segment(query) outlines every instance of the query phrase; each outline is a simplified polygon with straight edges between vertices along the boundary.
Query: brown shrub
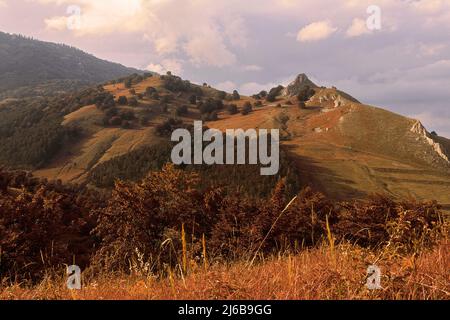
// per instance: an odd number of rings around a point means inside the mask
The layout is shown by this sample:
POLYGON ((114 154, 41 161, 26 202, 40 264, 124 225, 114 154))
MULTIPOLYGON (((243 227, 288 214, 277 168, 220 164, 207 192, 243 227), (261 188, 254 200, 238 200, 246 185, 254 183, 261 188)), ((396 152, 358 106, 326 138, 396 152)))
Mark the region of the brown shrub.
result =
POLYGON ((365 202, 341 203, 332 202, 323 195, 306 187, 292 202, 287 196, 285 179, 280 180, 268 199, 250 198, 240 193, 226 194, 220 189, 202 191, 199 176, 193 172, 177 169, 172 165, 167 165, 160 171, 151 173, 139 183, 117 182, 106 204, 99 195, 78 187, 68 187, 56 182, 40 181, 25 173, 0 173, 0 238, 1 258, 0 271, 2 277, 39 278, 49 270, 74 261, 81 266, 91 265, 93 270, 130 272, 139 268, 162 275, 171 268, 183 266, 184 271, 205 257, 205 251, 210 261, 234 261, 266 256, 274 254, 295 252, 327 242, 350 242, 359 246, 372 249, 390 249, 397 254, 416 254, 424 248, 431 247, 448 234, 436 202, 396 201, 384 196, 375 196, 365 202), (202 241, 205 236, 206 248, 202 241))
POLYGON ((180 251, 179 240, 179 233, 183 224, 188 228, 190 240, 201 239, 203 234, 209 234, 210 227, 213 223, 214 217, 212 200, 218 198, 216 193, 202 193, 197 190, 198 180, 197 174, 187 173, 181 170, 176 170, 173 165, 166 165, 161 172, 153 172, 139 184, 131 183, 117 182, 107 207, 97 212, 98 218, 98 224, 94 232, 101 240, 100 248, 93 260, 94 264, 106 270, 126 270, 138 251, 146 261, 151 261, 158 267, 171 262, 173 254, 178 255, 180 251), (166 251, 163 245, 169 240, 171 244, 166 251))
POLYGON ((77 263, 81 266, 87 266, 94 241, 89 235, 92 225, 92 221, 89 215, 91 209, 102 202, 98 195, 95 202, 90 200, 90 196, 84 195, 77 190, 65 188, 58 183, 54 184, 36 183, 35 179, 28 180, 24 173, 10 174, 2 174, 4 184, 0 196, 0 256, 1 260, 0 269, 1 277, 20 280, 25 279, 37 280, 50 269, 67 264, 77 263), (18 180, 23 183, 20 189, 16 188, 18 180))
POLYGON ((414 200, 397 202, 383 195, 376 195, 364 202, 342 203, 339 213, 339 222, 335 225, 335 230, 341 238, 349 240, 359 245, 366 247, 394 246, 399 250, 403 252, 409 252, 435 244, 438 238, 445 233, 443 217, 439 205, 435 202, 418 202, 414 200))

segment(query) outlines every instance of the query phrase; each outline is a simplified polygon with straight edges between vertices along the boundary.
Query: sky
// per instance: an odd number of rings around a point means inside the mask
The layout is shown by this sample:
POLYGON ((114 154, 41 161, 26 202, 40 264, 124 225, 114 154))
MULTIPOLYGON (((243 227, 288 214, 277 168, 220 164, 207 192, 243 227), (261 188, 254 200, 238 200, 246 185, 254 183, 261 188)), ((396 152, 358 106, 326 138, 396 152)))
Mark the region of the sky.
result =
POLYGON ((334 86, 349 93, 364 103, 375 105, 422 121, 429 130, 450 138, 450 0, 191 0, 0 0, 0 31, 21 34, 47 41, 69 44, 102 58, 129 66, 164 73, 168 71, 197 83, 206 83, 226 91, 237 90, 244 94, 253 94, 280 84, 287 85, 298 73, 305 73, 319 85, 334 86))

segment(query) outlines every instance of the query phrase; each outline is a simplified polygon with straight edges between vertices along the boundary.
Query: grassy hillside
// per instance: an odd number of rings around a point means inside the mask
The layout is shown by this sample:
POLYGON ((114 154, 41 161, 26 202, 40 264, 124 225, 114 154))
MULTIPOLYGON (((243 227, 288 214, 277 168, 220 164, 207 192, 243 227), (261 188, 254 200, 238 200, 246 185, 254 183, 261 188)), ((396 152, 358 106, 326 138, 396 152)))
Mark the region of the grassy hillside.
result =
POLYGON ((190 127, 194 120, 203 120, 207 127, 220 129, 279 128, 281 133, 284 164, 276 179, 256 182, 252 169, 238 168, 192 167, 213 185, 240 184, 255 194, 264 195, 281 175, 292 177, 292 190, 310 186, 333 198, 341 200, 362 199, 374 193, 383 193, 400 199, 409 197, 424 200, 437 200, 450 210, 450 164, 445 158, 449 145, 447 139, 429 134, 416 121, 382 109, 361 104, 350 96, 334 88, 317 87, 298 97, 283 95, 282 87, 269 92, 278 92, 278 96, 262 97, 263 93, 250 97, 238 96, 216 90, 206 85, 199 86, 172 75, 157 76, 136 74, 70 95, 61 95, 57 98, 11 99, 3 101, 0 108, 2 126, 0 132, 1 148, 0 163, 10 167, 32 169, 37 176, 69 183, 83 183, 109 189, 117 178, 139 180, 150 170, 160 169, 168 160, 168 142, 172 130, 178 127, 190 127))

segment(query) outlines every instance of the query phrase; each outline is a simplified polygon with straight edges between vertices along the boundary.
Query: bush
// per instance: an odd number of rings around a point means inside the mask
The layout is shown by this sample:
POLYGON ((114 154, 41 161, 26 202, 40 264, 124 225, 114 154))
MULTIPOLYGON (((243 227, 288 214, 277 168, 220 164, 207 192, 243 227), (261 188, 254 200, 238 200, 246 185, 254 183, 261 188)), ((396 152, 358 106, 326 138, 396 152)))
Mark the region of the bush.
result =
POLYGON ((91 230, 95 227, 95 220, 91 218, 90 212, 100 207, 103 201, 101 196, 88 191, 83 192, 79 188, 63 186, 60 181, 48 182, 35 178, 24 172, 8 172, 0 171, 0 234, 1 261, 0 268, 0 275, 2 280, 23 281, 29 280, 38 281, 55 270, 62 270, 65 264, 73 264, 75 256, 75 263, 83 268, 87 266, 96 241, 90 235, 91 230))
POLYGON ((117 103, 120 105, 128 105, 128 100, 126 96, 120 96, 118 99, 117 103))
POLYGON ((199 103, 199 109, 201 114, 211 113, 212 112, 220 110, 223 108, 223 104, 222 100, 218 100, 209 98, 204 102, 199 103))
POLYGON ((121 124, 121 128, 124 129, 130 129, 131 127, 131 122, 126 120, 123 120, 121 124))
POLYGON ((223 100, 225 99, 227 94, 226 93, 225 91, 218 91, 217 93, 217 97, 218 99, 223 100))
POLYGON ((227 106, 227 112, 231 115, 233 115, 238 113, 238 109, 236 104, 231 104, 227 106))
POLYGON ((165 95, 160 99, 161 103, 162 103, 166 104, 171 102, 172 100, 173 102, 173 96, 169 94, 170 95, 165 95))
POLYGON ((172 133, 175 129, 182 128, 183 124, 184 123, 180 120, 172 118, 169 118, 169 119, 160 124, 156 126, 156 132, 158 136, 165 137, 170 137, 172 133))
POLYGON ((275 102, 277 97, 281 94, 281 92, 284 88, 283 86, 279 85, 278 87, 272 88, 268 94, 267 95, 266 100, 269 102, 275 102))
POLYGON ((107 207, 99 212, 99 222, 94 234, 102 240, 99 249, 93 260, 96 265, 107 270, 129 270, 129 261, 136 260, 140 254, 143 261, 150 261, 151 257, 159 256, 159 266, 162 267, 163 263, 171 264, 175 261, 170 259, 170 253, 174 249, 178 252, 182 249, 178 236, 170 236, 174 240, 166 250, 163 242, 171 235, 178 235, 182 224, 186 226, 195 226, 193 234, 189 233, 189 237, 193 236, 198 239, 209 231, 205 227, 211 219, 207 214, 206 205, 210 203, 210 192, 202 193, 196 190, 199 182, 198 176, 174 169, 173 165, 166 165, 161 172, 150 173, 140 184, 133 184, 118 182, 115 187, 107 207))
POLYGON ((114 116, 118 114, 118 109, 114 107, 114 108, 107 109, 105 112, 105 116, 110 117, 114 116))
POLYGON ((132 79, 129 78, 125 80, 124 83, 125 88, 131 88, 132 86, 132 79))
POLYGON ((243 106, 242 111, 241 109, 241 114, 244 115, 248 115, 251 111, 252 113, 253 109, 251 103, 247 101, 243 106))
POLYGON ((147 87, 145 90, 145 95, 150 98, 151 98, 153 94, 157 93, 157 90, 153 87, 147 87))
POLYGON ((120 116, 123 120, 127 120, 130 121, 135 119, 136 118, 134 112, 132 111, 125 111, 121 113, 120 116))
POLYGON ((141 118, 140 116, 139 122, 141 126, 147 126, 149 122, 149 118, 146 116, 142 116, 141 118))
POLYGON ((266 91, 262 91, 257 94, 253 95, 253 98, 258 100, 263 99, 267 96, 267 92, 266 91))
POLYGON ((97 109, 104 110, 115 106, 115 103, 114 98, 110 93, 102 92, 94 98, 97 109))
POLYGON ((163 79, 163 84, 164 88, 170 91, 175 92, 186 92, 190 91, 192 87, 190 82, 186 80, 186 81, 183 80, 179 77, 168 74, 169 75, 161 76, 162 81, 163 79))
POLYGON ((214 112, 203 114, 202 117, 202 121, 214 121, 218 120, 218 115, 216 111, 212 111, 214 112))
POLYGON ((241 99, 240 95, 237 90, 234 90, 232 94, 233 101, 234 100, 239 100, 241 99))
POLYGON ((109 121, 109 125, 114 126, 118 126, 122 124, 122 118, 119 116, 113 116, 109 121))
POLYGON ((178 106, 175 111, 175 115, 178 116, 183 116, 188 114, 188 107, 185 105, 180 105, 182 106, 178 106))
POLYGON ((156 92, 151 95, 151 99, 158 100, 160 99, 160 96, 158 92, 156 92))
POLYGON ((310 88, 309 86, 305 86, 299 93, 297 96, 298 101, 303 102, 307 102, 315 93, 314 89, 310 88))
POLYGON ((138 102, 136 98, 134 97, 130 97, 132 98, 128 99, 128 105, 133 107, 137 107, 138 106, 138 102))

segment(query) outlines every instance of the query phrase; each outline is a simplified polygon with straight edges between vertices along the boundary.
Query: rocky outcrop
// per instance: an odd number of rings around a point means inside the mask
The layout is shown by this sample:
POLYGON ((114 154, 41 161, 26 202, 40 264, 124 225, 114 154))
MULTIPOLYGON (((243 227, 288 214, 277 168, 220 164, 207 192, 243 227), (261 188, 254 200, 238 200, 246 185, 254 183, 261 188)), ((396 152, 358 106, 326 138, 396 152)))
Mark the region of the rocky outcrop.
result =
POLYGON ((433 140, 432 136, 425 128, 420 121, 416 121, 411 129, 411 131, 417 134, 427 142, 439 156, 443 159, 448 163, 450 163, 450 159, 444 151, 442 145, 433 140))
POLYGON ((324 94, 318 93, 315 98, 315 101, 319 103, 320 105, 324 104, 328 104, 328 108, 338 108, 349 104, 353 101, 350 101, 338 93, 334 93, 330 94, 331 93, 324 94))
POLYGON ((317 88, 317 85, 316 85, 308 78, 306 74, 299 74, 294 81, 290 83, 287 87, 283 89, 282 95, 285 96, 291 97, 293 96, 297 96, 305 87, 316 88, 317 88))

